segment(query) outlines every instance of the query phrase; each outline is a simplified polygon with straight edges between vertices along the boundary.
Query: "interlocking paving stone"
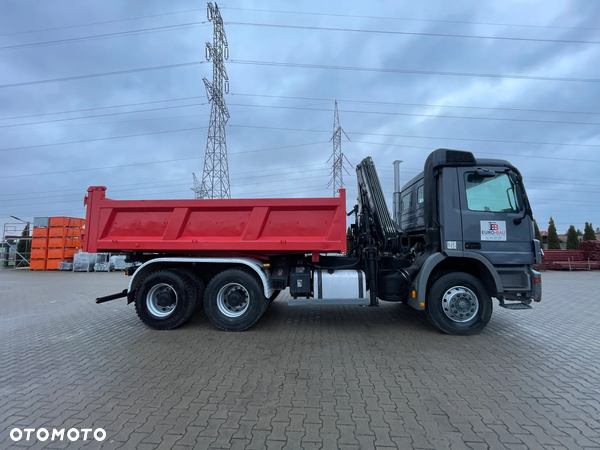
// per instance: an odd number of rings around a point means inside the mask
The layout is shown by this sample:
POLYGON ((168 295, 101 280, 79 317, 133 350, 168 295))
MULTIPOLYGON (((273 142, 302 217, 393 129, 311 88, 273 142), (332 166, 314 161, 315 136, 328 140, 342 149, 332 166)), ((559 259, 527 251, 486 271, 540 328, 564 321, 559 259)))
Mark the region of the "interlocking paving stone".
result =
POLYGON ((478 336, 454 337, 441 334, 428 324, 423 315, 404 305, 382 302, 380 308, 344 307, 290 307, 281 299, 275 301, 254 328, 240 334, 217 331, 202 313, 177 330, 159 332, 146 327, 138 320, 133 307, 120 300, 96 306, 94 297, 123 290, 129 280, 121 273, 73 273, 0 270, 0 448, 47 449, 189 449, 220 448, 243 449, 288 448, 357 449, 361 448, 486 449, 557 449, 600 448, 600 272, 544 272, 544 300, 530 311, 506 311, 496 306, 489 326, 478 336), (12 441, 8 434, 13 427, 78 428, 105 428, 107 435, 105 442, 12 441))

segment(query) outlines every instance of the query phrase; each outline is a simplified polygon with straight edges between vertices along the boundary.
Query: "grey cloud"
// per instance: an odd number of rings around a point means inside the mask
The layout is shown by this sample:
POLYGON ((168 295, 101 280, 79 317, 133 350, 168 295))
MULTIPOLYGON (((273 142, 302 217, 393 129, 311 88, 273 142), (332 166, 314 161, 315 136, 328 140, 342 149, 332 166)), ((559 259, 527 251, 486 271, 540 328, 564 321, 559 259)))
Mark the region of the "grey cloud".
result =
MULTIPOLYGON (((233 196, 324 196, 332 193, 327 189, 333 102, 238 96, 242 93, 340 99, 342 125, 353 141, 343 143, 344 152, 355 165, 363 156, 373 155, 391 202, 393 159, 403 159, 403 180, 417 173, 429 151, 412 147, 455 147, 486 156, 506 157, 520 167, 525 176, 536 215, 543 230, 551 214, 562 232, 571 222, 579 228, 589 220, 600 226, 600 204, 592 192, 597 191, 599 163, 581 163, 577 159, 600 160, 600 126, 456 119, 349 113, 353 110, 430 114, 431 108, 348 103, 343 99, 426 104, 449 104, 534 109, 598 112, 599 84, 549 81, 514 82, 505 92, 507 80, 427 75, 407 75, 227 64, 232 94, 226 97, 232 115, 227 130, 233 196), (460 141, 453 138, 595 144, 595 148, 460 141), (325 130, 321 133, 238 127, 234 125, 325 130), (266 108, 257 105, 290 106, 323 109, 328 111, 266 108), (418 138, 362 135, 358 132, 422 136, 418 138), (248 151, 315 143, 319 144, 255 152, 248 151), (481 96, 470 97, 469 91, 481 85, 481 96), (569 161, 544 159, 539 156, 573 159, 569 161)), ((516 74, 565 72, 568 76, 597 78, 598 45, 523 42, 349 33, 226 25, 232 60, 257 60, 334 65, 516 74)), ((191 198, 191 173, 202 174, 206 129, 3 152, 3 175, 26 174, 166 160, 196 158, 178 162, 18 178, 0 178, 0 223, 11 214, 25 217, 84 213, 81 201, 88 185, 108 185, 108 195, 117 198, 191 198)), ((0 84, 204 60, 204 43, 213 36, 209 26, 46 46, 0 51, 3 69, 0 84)), ((202 76, 211 77, 211 64, 197 66, 0 89, 0 117, 8 117, 197 96, 201 99, 0 122, 14 123, 205 102, 202 76)), ((378 8, 367 8, 364 3, 323 4, 315 1, 296 6, 257 2, 235 2, 228 7, 294 10, 480 22, 551 24, 558 26, 597 27, 600 6, 585 0, 566 3, 538 2, 548 20, 542 23, 532 12, 536 6, 515 1, 503 8, 466 1, 449 3, 435 0, 416 3, 378 2, 378 8)), ((0 129, 0 149, 208 126, 209 105, 189 107, 0 129)), ((24 1, 6 3, 0 22, 5 33, 164 13, 200 8, 197 2, 136 1, 111 3, 66 1, 59 3, 24 1)), ((526 28, 261 13, 222 8, 224 20, 337 27, 528 37, 574 40, 600 40, 599 31, 550 28, 526 28)), ((202 11, 30 34, 0 37, 0 46, 4 46, 206 20, 202 11)), ((600 115, 529 113, 444 108, 437 113, 443 115, 600 122, 600 115)), ((356 195, 354 176, 345 175, 349 196, 356 195)))

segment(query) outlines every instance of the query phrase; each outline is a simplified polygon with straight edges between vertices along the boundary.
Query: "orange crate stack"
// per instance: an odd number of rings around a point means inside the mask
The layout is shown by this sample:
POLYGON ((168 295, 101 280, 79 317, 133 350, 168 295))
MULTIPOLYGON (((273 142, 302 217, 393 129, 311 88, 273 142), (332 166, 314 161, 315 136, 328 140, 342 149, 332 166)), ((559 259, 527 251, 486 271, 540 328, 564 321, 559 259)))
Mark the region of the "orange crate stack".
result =
POLYGON ((48 259, 46 262, 46 270, 57 270, 60 268, 60 264, 62 261, 62 259, 48 259))
POLYGON ((30 270, 46 270, 47 251, 49 231, 49 228, 45 227, 41 228, 33 228, 32 242, 30 260, 30 270))
POLYGON ((35 238, 43 239, 47 239, 49 234, 49 230, 48 227, 37 227, 39 228, 35 228, 34 227, 32 236, 35 240, 35 238))
POLYGON ((82 228, 84 224, 85 220, 80 218, 60 217, 49 217, 49 225, 52 229, 52 227, 67 227, 82 228))
POLYGON ((40 270, 45 271, 46 269, 46 259, 30 259, 30 267, 29 265, 30 270, 40 270))
POLYGON ((48 248, 82 248, 82 239, 79 237, 48 237, 48 248))
POLYGON ((47 259, 48 255, 48 249, 46 248, 32 248, 31 251, 30 259, 34 260, 38 259, 43 260, 47 259))
POLYGON ((58 270, 61 262, 72 259, 75 253, 82 248, 82 228, 84 225, 85 219, 65 217, 49 217, 49 228, 34 228, 34 232, 32 242, 32 254, 31 261, 35 261, 33 265, 30 263, 30 270, 58 270), (36 236, 36 230, 46 230, 44 231, 38 231, 36 236), (42 268, 42 260, 44 264, 42 268))

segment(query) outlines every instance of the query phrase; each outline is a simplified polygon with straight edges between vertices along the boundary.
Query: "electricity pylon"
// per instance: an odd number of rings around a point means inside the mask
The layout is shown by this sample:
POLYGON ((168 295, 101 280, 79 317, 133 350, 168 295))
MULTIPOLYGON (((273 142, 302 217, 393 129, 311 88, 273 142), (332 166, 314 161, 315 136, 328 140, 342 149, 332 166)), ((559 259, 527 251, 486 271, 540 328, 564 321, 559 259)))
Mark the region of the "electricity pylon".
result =
POLYGON ((207 78, 203 78, 208 99, 211 104, 211 109, 208 132, 202 181, 199 185, 194 175, 194 189, 195 197, 200 199, 231 198, 226 138, 226 124, 230 116, 223 95, 229 92, 229 82, 224 62, 229 57, 228 45, 222 18, 217 4, 207 3, 207 18, 214 23, 213 43, 207 42, 205 50, 207 61, 213 61, 213 78, 211 83, 207 78))
POLYGON ((339 197, 339 189, 344 188, 343 177, 343 171, 349 174, 348 170, 344 167, 344 161, 345 159, 352 168, 352 165, 342 152, 341 143, 342 132, 350 142, 350 139, 340 125, 337 101, 335 101, 334 116, 333 135, 331 139, 333 142, 333 153, 327 162, 333 160, 333 167, 331 173, 332 177, 327 187, 333 186, 333 197, 339 197))

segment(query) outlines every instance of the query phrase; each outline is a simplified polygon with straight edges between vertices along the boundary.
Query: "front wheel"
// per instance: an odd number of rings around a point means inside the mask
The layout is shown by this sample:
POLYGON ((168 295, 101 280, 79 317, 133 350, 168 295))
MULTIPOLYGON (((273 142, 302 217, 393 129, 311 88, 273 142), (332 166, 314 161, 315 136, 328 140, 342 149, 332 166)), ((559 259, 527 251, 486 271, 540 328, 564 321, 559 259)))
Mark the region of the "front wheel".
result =
POLYGON ((266 310, 268 302, 256 277, 247 271, 239 269, 228 269, 216 275, 208 284, 204 299, 204 307, 206 315, 216 327, 226 331, 242 331, 254 325, 266 310))
POLYGON ((491 317, 493 307, 491 298, 480 281, 475 277, 467 273, 454 272, 443 275, 435 282, 429 292, 426 313, 430 322, 442 332, 453 335, 469 335, 478 333, 487 325, 491 317))

